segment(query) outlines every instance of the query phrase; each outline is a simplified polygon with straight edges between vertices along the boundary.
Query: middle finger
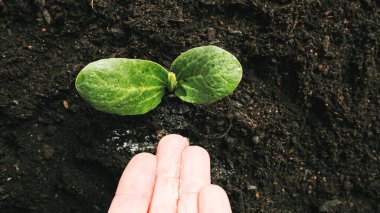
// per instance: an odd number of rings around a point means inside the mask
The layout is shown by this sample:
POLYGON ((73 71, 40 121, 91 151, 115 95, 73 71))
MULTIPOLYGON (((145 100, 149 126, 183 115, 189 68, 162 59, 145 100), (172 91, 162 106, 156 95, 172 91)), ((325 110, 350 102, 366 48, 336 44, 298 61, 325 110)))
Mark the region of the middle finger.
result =
POLYGON ((156 181, 152 201, 150 207, 150 213, 175 213, 177 210, 177 203, 179 195, 178 193, 181 161, 181 154, 184 149, 190 145, 187 139, 179 135, 168 135, 161 139, 158 146, 157 151, 157 170, 156 181))

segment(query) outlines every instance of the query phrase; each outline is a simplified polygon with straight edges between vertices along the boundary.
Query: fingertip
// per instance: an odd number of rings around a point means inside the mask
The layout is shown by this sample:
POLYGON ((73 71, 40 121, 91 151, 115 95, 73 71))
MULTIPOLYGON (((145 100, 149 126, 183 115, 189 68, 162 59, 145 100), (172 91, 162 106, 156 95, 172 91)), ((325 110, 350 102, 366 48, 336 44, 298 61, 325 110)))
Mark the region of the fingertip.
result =
POLYGON ((183 143, 183 144, 188 146, 189 145, 189 141, 188 138, 182 136, 177 134, 171 134, 164 136, 160 141, 158 146, 166 145, 165 144, 174 142, 183 143))
POLYGON ((146 171, 154 171, 157 165, 157 160, 156 156, 150 153, 147 153, 143 152, 145 153, 140 153, 135 155, 129 162, 127 166, 124 170, 122 178, 124 175, 125 172, 126 174, 129 170, 133 169, 134 170, 144 169, 146 171))
POLYGON ((156 176, 156 170, 157 160, 155 156, 149 153, 141 153, 134 156, 130 161, 126 167, 121 177, 113 200, 110 207, 109 212, 147 212, 149 207, 149 203, 150 203, 153 192, 156 176))
POLYGON ((136 155, 130 160, 129 164, 136 162, 140 164, 150 165, 150 163, 152 163, 156 164, 156 156, 150 153, 142 152, 144 153, 140 153, 136 155))
POLYGON ((122 194, 126 192, 135 190, 136 191, 142 187, 142 183, 138 184, 142 180, 141 177, 143 177, 148 180, 153 184, 156 173, 157 159, 153 154, 147 153, 139 153, 132 158, 124 170, 119 182, 116 194, 122 194))
POLYGON ((192 158, 196 157, 196 159, 200 159, 204 162, 210 162, 210 157, 207 151, 203 148, 199 146, 189 146, 183 151, 182 156, 183 159, 187 159, 191 160, 192 158))
POLYGON ((171 134, 164 137, 159 141, 157 149, 157 156, 159 159, 161 155, 166 155, 171 156, 170 152, 171 153, 177 153, 177 151, 178 151, 182 152, 185 148, 189 146, 189 140, 186 138, 180 135, 176 134, 171 134))
POLYGON ((167 135, 161 138, 163 139, 160 140, 167 140, 170 139, 168 140, 173 139, 181 139, 186 138, 181 135, 177 134, 170 134, 168 135, 167 135))

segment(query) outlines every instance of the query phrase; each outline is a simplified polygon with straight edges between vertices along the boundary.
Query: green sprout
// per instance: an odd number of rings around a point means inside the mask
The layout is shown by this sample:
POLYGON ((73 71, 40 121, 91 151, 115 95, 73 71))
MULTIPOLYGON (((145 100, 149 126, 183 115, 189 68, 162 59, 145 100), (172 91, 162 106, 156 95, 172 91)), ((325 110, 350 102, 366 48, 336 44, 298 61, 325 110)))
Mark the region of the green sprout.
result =
POLYGON ((238 85, 242 77, 242 67, 238 60, 230 53, 216 46, 203 46, 191 49, 185 52, 175 59, 171 66, 169 71, 160 65, 154 62, 146 60, 121 58, 115 58, 103 59, 90 63, 81 70, 77 77, 75 84, 77 90, 82 97, 91 105, 98 110, 121 115, 134 115, 143 114, 155 108, 160 102, 165 93, 166 88, 184 101, 196 104, 206 104, 215 102, 231 94, 238 85))

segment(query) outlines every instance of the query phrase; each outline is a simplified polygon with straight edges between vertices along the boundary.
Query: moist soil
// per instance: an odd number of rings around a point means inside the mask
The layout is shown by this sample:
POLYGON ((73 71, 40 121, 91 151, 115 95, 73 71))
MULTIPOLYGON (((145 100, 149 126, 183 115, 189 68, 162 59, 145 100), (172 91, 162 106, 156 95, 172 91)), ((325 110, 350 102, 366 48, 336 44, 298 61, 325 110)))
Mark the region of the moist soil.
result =
POLYGON ((124 167, 135 154, 143 151, 154 153, 158 140, 166 134, 177 133, 188 137, 193 145, 203 146, 209 153, 212 161, 212 182, 221 186, 227 191, 234 212, 380 212, 380 71, 380 17, 375 0, 346 1, 276 0, 201 0, 197 1, 83 0, 0 0, 0 212, 106 212, 124 167), (76 75, 88 63, 101 58, 121 57, 153 60, 167 67, 182 52, 194 47, 210 44, 220 46, 234 54, 243 65, 243 80, 231 96, 211 105, 191 105, 168 93, 156 109, 142 116, 118 116, 96 111, 79 96, 74 86, 76 75))

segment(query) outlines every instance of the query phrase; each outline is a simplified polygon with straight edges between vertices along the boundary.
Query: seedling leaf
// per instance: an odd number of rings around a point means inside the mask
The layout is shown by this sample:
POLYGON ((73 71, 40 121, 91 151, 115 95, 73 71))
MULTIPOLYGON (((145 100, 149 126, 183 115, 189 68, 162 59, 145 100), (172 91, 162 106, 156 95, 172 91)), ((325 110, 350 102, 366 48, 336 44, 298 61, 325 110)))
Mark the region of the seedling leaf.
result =
POLYGON ((89 64, 81 70, 77 77, 75 85, 78 92, 88 103, 98 110, 123 115, 134 115, 143 114, 155 108, 160 102, 165 93, 165 89, 167 85, 168 77, 168 71, 157 63, 145 60, 118 58, 112 58, 108 59, 102 59, 89 64))
POLYGON ((191 49, 180 55, 171 65, 171 72, 175 73, 177 81, 177 86, 174 91, 178 97, 187 102, 198 104, 203 104, 215 102, 231 94, 238 85, 242 77, 242 67, 238 60, 230 53, 216 46, 204 46, 191 49))

